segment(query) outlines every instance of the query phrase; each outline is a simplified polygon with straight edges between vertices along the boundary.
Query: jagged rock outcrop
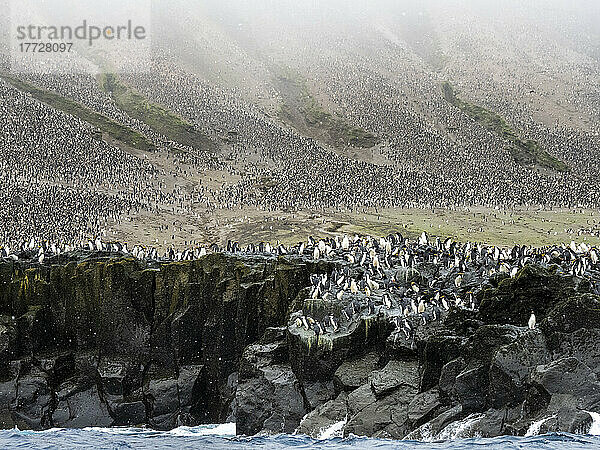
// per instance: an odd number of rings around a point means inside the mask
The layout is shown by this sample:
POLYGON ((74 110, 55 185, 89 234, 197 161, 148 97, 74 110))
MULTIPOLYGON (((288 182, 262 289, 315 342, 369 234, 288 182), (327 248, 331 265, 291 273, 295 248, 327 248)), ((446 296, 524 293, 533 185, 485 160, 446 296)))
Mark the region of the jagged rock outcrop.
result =
POLYGON ((285 328, 273 328, 267 330, 264 337, 257 343, 248 347, 244 353, 240 362, 239 381, 236 392, 236 408, 235 415, 238 426, 242 429, 248 430, 246 434, 255 434, 259 432, 282 433, 290 433, 294 431, 307 411, 299 382, 290 365, 288 354, 288 346, 286 341, 285 328))
MULTIPOLYGON (((509 276, 496 277, 478 293, 481 302, 479 311, 452 309, 440 322, 418 325, 412 343, 400 330, 392 330, 377 337, 386 341, 372 342, 365 338, 345 351, 349 354, 359 354, 369 347, 368 361, 378 361, 370 373, 358 372, 356 379, 369 381, 358 386, 350 382, 343 383, 344 397, 315 408, 298 427, 303 433, 318 435, 318 428, 330 425, 343 416, 346 423, 342 433, 384 437, 428 440, 475 436, 495 436, 503 434, 525 434, 533 422, 545 418, 543 431, 585 432, 591 423, 590 411, 599 411, 598 380, 600 349, 599 297, 585 292, 585 285, 569 275, 563 275, 552 269, 526 266, 513 279, 509 276), (536 310, 539 326, 532 330, 526 328, 531 309, 536 310)), ((314 349, 315 344, 305 347, 302 356, 294 353, 303 347, 291 344, 290 359, 306 358, 311 354, 327 354, 332 345, 323 339, 325 349, 314 349)), ((354 365, 363 369, 367 366, 356 358, 342 363, 338 371, 344 373, 354 365)), ((303 333, 290 323, 289 334, 292 343, 300 339, 303 333)), ((376 323, 382 317, 371 317, 371 323, 376 323)))
MULTIPOLYGON (((500 273, 480 287, 465 275, 463 289, 477 298, 477 309, 452 307, 436 321, 411 319, 400 327, 392 325, 397 310, 381 308, 357 315, 334 331, 319 332, 295 320, 309 315, 339 317, 342 306, 334 299, 307 299, 311 273, 327 273, 336 262, 315 262, 299 257, 271 257, 212 254, 195 261, 155 263, 96 254, 59 257, 43 266, 11 261, 0 261, 0 426, 30 428, 130 425, 146 424, 161 430, 183 425, 236 420, 239 434, 299 432, 317 437, 331 428, 344 435, 354 434, 400 439, 442 439, 478 435, 525 434, 535 420, 541 431, 585 432, 592 421, 588 411, 600 411, 600 297, 589 292, 580 280, 550 268, 525 266, 515 277, 500 273), (535 310, 539 324, 532 330, 526 327, 531 309, 535 310)), ((398 277, 421 277, 424 284, 435 267, 404 270, 398 277)))
POLYGON ((0 261, 0 427, 40 428, 147 424, 165 430, 178 425, 224 421, 231 412, 230 407, 236 389, 235 382, 241 356, 247 346, 259 340, 268 328, 286 323, 289 306, 308 283, 310 274, 329 270, 331 263, 289 258, 212 254, 193 261, 154 263, 97 253, 81 253, 47 258, 44 265, 9 260, 0 261))

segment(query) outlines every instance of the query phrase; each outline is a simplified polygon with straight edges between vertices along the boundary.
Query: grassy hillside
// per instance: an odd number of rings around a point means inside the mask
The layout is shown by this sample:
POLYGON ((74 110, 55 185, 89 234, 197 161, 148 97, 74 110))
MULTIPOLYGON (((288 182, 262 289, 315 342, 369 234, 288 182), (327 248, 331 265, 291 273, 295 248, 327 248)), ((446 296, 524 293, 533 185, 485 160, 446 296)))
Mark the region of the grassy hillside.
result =
POLYGON ((152 151, 156 148, 147 138, 140 133, 84 106, 78 103, 64 97, 56 93, 45 90, 11 76, 4 74, 0 76, 20 91, 28 93, 34 98, 56 109, 72 115, 96 127, 113 138, 131 147, 145 151, 152 151))
POLYGON ((291 75, 279 76, 276 81, 284 101, 278 116, 284 121, 294 126, 303 132, 323 140, 328 144, 335 147, 346 146, 361 148, 370 148, 378 143, 377 137, 371 133, 358 127, 352 126, 342 119, 325 110, 313 96, 305 82, 299 78, 291 75))
POLYGON ((147 100, 147 99, 124 84, 112 73, 106 73, 99 76, 100 87, 112 96, 118 106, 132 117, 145 123, 159 133, 163 134, 173 141, 201 150, 214 150, 215 145, 210 138, 180 117, 164 108, 147 100))
POLYGON ((518 164, 527 165, 536 165, 561 172, 568 171, 569 167, 563 162, 543 150, 535 140, 524 140, 518 134, 501 116, 478 105, 469 103, 459 98, 449 82, 445 82, 442 87, 445 99, 450 103, 460 109, 475 120, 480 123, 486 128, 496 133, 505 139, 509 141, 511 145, 508 149, 515 160, 518 164))

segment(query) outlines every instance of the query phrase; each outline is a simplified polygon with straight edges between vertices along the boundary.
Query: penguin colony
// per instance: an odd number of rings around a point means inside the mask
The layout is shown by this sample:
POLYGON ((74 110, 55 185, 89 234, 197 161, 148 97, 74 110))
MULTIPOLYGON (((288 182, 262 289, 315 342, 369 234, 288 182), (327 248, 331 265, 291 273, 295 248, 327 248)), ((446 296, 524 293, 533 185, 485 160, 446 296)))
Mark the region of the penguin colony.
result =
MULTIPOLYGON (((480 206, 491 208, 534 207, 599 207, 600 195, 596 176, 600 171, 600 132, 597 121, 589 132, 567 127, 541 128, 530 120, 530 110, 501 111, 508 119, 573 169, 566 174, 519 165, 504 150, 506 143, 444 100, 439 83, 424 76, 409 77, 413 86, 396 85, 376 72, 336 68, 337 61, 321 61, 313 66, 347 121, 375 134, 380 141, 381 163, 339 154, 273 118, 232 91, 225 90, 180 69, 175 62, 158 52, 151 73, 127 75, 122 81, 152 101, 183 117, 193 128, 209 137, 218 148, 214 154, 174 142, 120 109, 110 95, 101 90, 95 77, 78 74, 50 75, 22 75, 26 81, 76 101, 143 135, 158 148, 154 155, 166 160, 161 166, 146 155, 129 153, 97 137, 99 131, 81 120, 47 106, 0 79, 0 228, 0 241, 16 246, 32 237, 73 246, 138 216, 157 217, 169 213, 195 222, 218 210, 235 211, 248 207, 270 220, 282 211, 316 213, 361 213, 367 208, 456 208, 480 206), (411 110, 407 92, 415 92, 428 101, 420 103, 447 128, 460 131, 459 140, 443 134, 431 121, 411 110), (221 171, 215 183, 205 182, 204 174, 214 170, 221 171), (182 181, 174 186, 163 181, 168 175, 182 181)), ((592 220, 573 232, 600 235, 600 229, 592 220)), ((586 113, 595 113, 594 98, 576 98, 586 113)), ((173 244, 175 223, 168 225, 166 246, 173 244)), ((508 93, 516 99, 525 94, 517 91, 508 93)))
MULTIPOLYGON (((522 246, 503 248, 472 243, 459 244, 450 239, 430 238, 424 231, 419 239, 411 241, 398 234, 379 239, 358 236, 308 242, 307 246, 300 245, 300 249, 313 253, 313 258, 325 257, 348 262, 328 274, 311 275, 310 299, 326 301, 332 300, 341 310, 338 315, 328 314, 313 318, 305 310, 293 313, 289 325, 313 332, 316 337, 327 334, 343 333, 360 319, 378 316, 386 317, 395 328, 395 338, 402 336, 409 345, 413 345, 416 328, 441 319, 451 308, 478 309, 478 290, 493 276, 515 277, 520 269, 529 263, 543 266, 558 265, 561 273, 589 280, 594 293, 600 294, 600 250, 583 243, 537 248, 522 246)), ((530 321, 522 323, 532 329, 536 326, 535 313, 531 311, 530 321)))
MULTIPOLYGON (((289 326, 295 326, 317 336, 344 332, 360 318, 383 315, 408 342, 413 341, 416 327, 439 320, 451 307, 477 310, 477 291, 494 274, 513 278, 526 264, 557 265, 562 273, 589 280, 593 293, 600 294, 600 250, 583 243, 536 248, 525 246, 502 248, 469 242, 459 243, 449 239, 431 238, 424 231, 419 238, 411 240, 399 234, 393 234, 380 238, 347 235, 324 239, 311 238, 292 246, 274 245, 263 242, 242 247, 236 242, 229 241, 224 248, 217 245, 176 250, 172 248, 163 253, 153 247, 133 246, 117 242, 104 242, 99 238, 81 243, 77 246, 62 246, 47 242, 38 243, 33 239, 13 248, 8 246, 0 247, 0 259, 51 264, 56 262, 61 254, 76 252, 118 257, 123 256, 156 262, 189 261, 214 253, 270 257, 281 256, 315 261, 326 260, 332 262, 335 268, 329 273, 312 274, 307 298, 331 303, 330 312, 314 317, 302 311, 291 314, 289 326)), ((534 311, 527 326, 535 328, 534 311)))

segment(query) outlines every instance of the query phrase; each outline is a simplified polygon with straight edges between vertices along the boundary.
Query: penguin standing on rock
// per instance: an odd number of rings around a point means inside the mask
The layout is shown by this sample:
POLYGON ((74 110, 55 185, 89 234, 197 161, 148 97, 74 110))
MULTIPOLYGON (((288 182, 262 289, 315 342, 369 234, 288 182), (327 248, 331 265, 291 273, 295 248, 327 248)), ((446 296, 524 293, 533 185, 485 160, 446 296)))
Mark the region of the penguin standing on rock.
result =
POLYGON ((535 311, 531 311, 531 315, 529 319, 528 324, 529 329, 535 329, 536 323, 536 318, 534 312, 535 311))
POLYGON ((384 307, 387 309, 391 309, 392 305, 391 299, 388 293, 384 293, 383 297, 382 298, 384 307))

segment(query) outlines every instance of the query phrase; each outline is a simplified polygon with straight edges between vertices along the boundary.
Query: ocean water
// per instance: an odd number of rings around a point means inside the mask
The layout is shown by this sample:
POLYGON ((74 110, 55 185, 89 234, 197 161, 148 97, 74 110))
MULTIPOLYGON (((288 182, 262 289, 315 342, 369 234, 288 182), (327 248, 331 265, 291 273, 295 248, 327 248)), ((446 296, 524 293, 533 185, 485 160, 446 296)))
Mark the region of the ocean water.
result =
MULTIPOLYGON (((425 449, 554 449, 560 450, 600 448, 600 436, 559 433, 526 437, 514 437, 510 436, 488 439, 480 438, 462 439, 432 442, 396 441, 357 437, 327 437, 319 440, 300 435, 286 435, 243 437, 235 436, 235 424, 223 424, 192 427, 180 427, 167 432, 162 432, 139 428, 95 428, 73 429, 53 429, 41 431, 0 430, 0 448, 21 449, 50 449, 83 448, 122 449, 124 448, 149 449, 163 448, 170 449, 285 449, 425 449)), ((328 429, 329 436, 336 433, 328 429)))

